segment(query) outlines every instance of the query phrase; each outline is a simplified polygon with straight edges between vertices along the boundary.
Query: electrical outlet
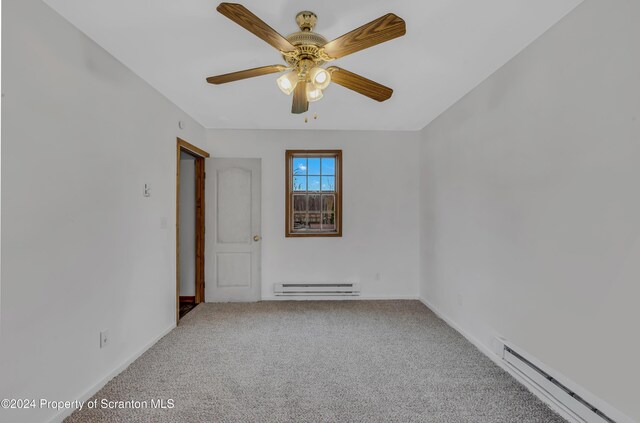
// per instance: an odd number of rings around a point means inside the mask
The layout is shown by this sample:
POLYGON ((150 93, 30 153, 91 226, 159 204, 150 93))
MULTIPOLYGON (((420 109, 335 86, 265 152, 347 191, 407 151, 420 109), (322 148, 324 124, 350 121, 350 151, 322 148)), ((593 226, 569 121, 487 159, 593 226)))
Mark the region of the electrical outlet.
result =
POLYGON ((105 347, 109 344, 110 340, 109 333, 109 329, 100 332, 100 348, 104 348, 105 347))
POLYGON ((458 294, 457 297, 457 302, 459 306, 463 306, 463 296, 462 294, 458 294))
POLYGON ((381 275, 379 272, 375 274, 375 278, 373 278, 377 281, 380 281, 381 279, 381 275))

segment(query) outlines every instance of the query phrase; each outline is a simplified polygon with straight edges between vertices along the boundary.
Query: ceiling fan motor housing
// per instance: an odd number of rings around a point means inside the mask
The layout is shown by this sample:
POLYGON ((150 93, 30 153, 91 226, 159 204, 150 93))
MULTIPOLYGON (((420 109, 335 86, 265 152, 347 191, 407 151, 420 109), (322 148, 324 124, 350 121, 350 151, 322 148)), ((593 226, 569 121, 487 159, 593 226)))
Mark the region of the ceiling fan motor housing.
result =
POLYGON ((302 31, 312 31, 317 23, 317 16, 314 12, 308 11, 300 11, 296 16, 296 22, 301 30, 302 31))
POLYGON ((311 60, 318 66, 326 63, 326 58, 322 55, 320 50, 328 41, 324 36, 312 31, 317 22, 317 17, 314 12, 306 11, 302 11, 297 14, 296 21, 301 30, 291 34, 285 38, 296 47, 296 51, 289 53, 283 53, 283 57, 289 66, 296 68, 301 60, 311 60))

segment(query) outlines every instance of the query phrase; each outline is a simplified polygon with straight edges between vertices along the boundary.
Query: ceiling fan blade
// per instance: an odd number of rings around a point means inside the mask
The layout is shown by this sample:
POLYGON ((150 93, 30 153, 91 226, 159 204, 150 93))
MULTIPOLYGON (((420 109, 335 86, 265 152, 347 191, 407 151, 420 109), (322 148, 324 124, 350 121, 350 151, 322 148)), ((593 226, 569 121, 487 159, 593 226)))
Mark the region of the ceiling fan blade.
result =
POLYGON ((266 66, 255 68, 239 71, 221 75, 213 76, 206 78, 207 82, 213 84, 222 84, 239 80, 260 76, 268 74, 281 72, 287 69, 287 67, 282 65, 269 65, 271 66, 266 66))
POLYGON ((281 35, 259 18, 243 6, 239 4, 222 2, 217 8, 217 11, 268 43, 277 49, 283 52, 290 52, 296 49, 292 44, 281 35))
POLYGON ((387 100, 392 96, 393 90, 385 86, 339 67, 332 66, 326 69, 331 73, 331 81, 343 86, 344 87, 359 93, 380 102, 387 100))
POLYGON ((406 31, 406 26, 404 20, 392 13, 389 13, 331 41, 324 46, 324 52, 329 56, 336 59, 396 38, 405 35, 406 31))
POLYGON ((301 81, 296 86, 294 90, 293 95, 292 114, 300 114, 306 112, 308 109, 308 103, 306 95, 306 84, 301 81))

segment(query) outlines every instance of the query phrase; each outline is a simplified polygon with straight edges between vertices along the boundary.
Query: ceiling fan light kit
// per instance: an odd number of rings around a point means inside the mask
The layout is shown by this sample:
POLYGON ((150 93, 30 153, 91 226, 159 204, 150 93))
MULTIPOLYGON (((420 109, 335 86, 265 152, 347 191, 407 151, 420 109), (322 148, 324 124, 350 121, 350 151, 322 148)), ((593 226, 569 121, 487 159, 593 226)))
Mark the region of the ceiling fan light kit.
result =
POLYGON ((300 30, 286 37, 282 36, 240 4, 222 3, 216 8, 219 12, 265 41, 280 51, 287 65, 271 65, 207 78, 207 83, 220 84, 268 74, 289 71, 275 80, 282 93, 289 95, 293 94, 292 113, 297 114, 307 112, 309 102, 320 100, 323 96, 323 91, 332 82, 381 102, 391 97, 393 91, 389 88, 356 74, 333 65, 326 69, 321 66, 326 63, 367 48, 404 35, 406 31, 405 22, 397 16, 390 13, 360 27, 329 42, 321 35, 313 31, 318 20, 315 13, 308 11, 299 12, 295 18, 300 30))

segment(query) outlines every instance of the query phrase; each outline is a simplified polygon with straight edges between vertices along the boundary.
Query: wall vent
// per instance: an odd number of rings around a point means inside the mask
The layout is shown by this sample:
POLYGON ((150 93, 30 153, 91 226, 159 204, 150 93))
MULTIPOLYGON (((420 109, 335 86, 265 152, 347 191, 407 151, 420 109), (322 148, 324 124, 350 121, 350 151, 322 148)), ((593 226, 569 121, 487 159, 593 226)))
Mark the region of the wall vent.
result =
POLYGON ((587 423, 616 423, 613 419, 578 395, 562 383, 537 366, 510 347, 504 344, 503 359, 520 374, 552 397, 561 404, 579 421, 587 423))
POLYGON ((274 294, 277 296, 360 296, 360 290, 359 283, 278 283, 274 285, 274 294))

